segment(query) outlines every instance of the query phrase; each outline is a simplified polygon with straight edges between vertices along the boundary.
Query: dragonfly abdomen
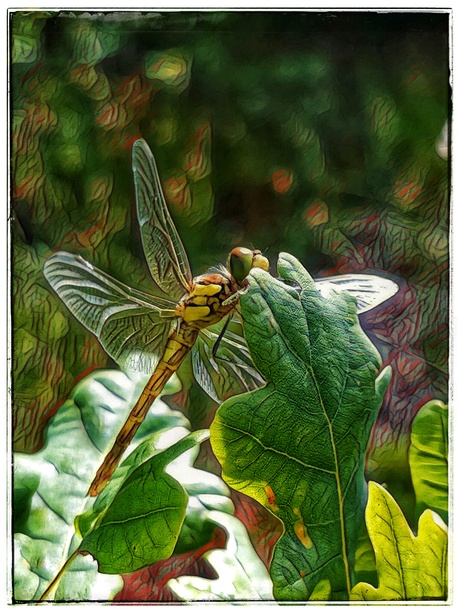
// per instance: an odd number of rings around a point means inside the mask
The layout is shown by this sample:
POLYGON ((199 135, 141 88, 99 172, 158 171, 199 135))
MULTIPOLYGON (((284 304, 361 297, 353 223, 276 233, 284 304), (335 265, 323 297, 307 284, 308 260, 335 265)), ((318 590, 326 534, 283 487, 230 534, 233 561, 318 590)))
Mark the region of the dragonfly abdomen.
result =
POLYGON ((199 331, 188 326, 185 322, 181 322, 179 328, 171 332, 163 354, 148 382, 119 433, 111 449, 105 458, 90 486, 88 494, 95 497, 105 486, 112 476, 122 456, 134 437, 140 425, 144 420, 152 404, 159 395, 167 382, 180 366, 196 341, 199 331))

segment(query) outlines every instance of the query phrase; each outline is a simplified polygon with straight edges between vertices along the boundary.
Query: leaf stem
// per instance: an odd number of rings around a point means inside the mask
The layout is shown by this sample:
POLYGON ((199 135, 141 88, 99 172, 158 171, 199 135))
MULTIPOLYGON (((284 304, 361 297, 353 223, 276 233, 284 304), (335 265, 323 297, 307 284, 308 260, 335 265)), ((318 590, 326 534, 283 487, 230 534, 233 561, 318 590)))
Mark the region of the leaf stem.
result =
POLYGON ((50 593, 56 588, 59 581, 61 577, 67 568, 75 558, 79 555, 80 551, 77 549, 64 563, 48 587, 39 599, 38 602, 44 602, 47 598, 50 593))

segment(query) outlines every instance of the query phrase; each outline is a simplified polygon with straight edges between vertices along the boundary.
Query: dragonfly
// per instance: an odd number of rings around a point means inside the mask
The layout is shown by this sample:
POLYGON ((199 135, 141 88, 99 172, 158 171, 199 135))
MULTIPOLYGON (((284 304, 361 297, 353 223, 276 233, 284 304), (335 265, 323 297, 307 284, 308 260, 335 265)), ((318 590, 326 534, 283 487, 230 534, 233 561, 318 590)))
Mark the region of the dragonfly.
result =
MULTIPOLYGON (((257 388, 266 383, 253 365, 240 323, 235 315, 240 294, 246 290, 249 272, 253 267, 269 271, 269 260, 259 251, 236 246, 229 255, 226 266, 211 269, 204 274, 193 278, 186 251, 174 224, 165 200, 155 159, 145 139, 137 139, 133 145, 132 160, 137 214, 143 249, 152 278, 166 298, 145 293, 129 286, 100 270, 78 255, 62 251, 52 254, 45 263, 44 274, 49 284, 79 322, 97 337, 105 351, 124 369, 146 372, 150 378, 98 470, 88 490, 90 496, 97 496, 109 481, 143 420, 168 381, 190 353, 195 378, 208 395, 218 402, 232 394, 257 388), (238 327, 231 330, 228 324, 236 320, 238 327)), ((396 293, 398 285, 383 277, 362 274, 337 276, 317 281, 318 290, 326 295, 332 290, 349 292, 357 298, 358 312, 364 312, 383 302, 396 293)))

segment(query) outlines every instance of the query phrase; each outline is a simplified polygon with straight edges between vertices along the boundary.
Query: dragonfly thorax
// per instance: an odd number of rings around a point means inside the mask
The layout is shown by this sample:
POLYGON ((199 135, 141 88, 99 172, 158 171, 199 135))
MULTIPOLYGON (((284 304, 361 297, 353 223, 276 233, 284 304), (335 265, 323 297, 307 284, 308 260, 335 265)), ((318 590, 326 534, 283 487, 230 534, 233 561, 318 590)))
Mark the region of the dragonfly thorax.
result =
POLYGON ((228 269, 223 267, 215 272, 210 272, 195 278, 192 283, 190 292, 184 296, 177 306, 175 311, 187 324, 196 329, 201 329, 217 323, 234 308, 241 292, 248 285, 246 278, 252 268, 261 268, 268 271, 269 261, 257 250, 253 251, 243 247, 239 247, 232 250, 228 259, 228 269))
POLYGON ((194 279, 189 293, 183 297, 177 306, 175 312, 180 317, 189 325, 194 328, 201 329, 219 322, 222 318, 232 310, 238 298, 238 294, 242 286, 236 282, 230 274, 223 271, 220 273, 212 273, 199 276, 194 279), (232 300, 232 296, 235 296, 235 300, 232 300))

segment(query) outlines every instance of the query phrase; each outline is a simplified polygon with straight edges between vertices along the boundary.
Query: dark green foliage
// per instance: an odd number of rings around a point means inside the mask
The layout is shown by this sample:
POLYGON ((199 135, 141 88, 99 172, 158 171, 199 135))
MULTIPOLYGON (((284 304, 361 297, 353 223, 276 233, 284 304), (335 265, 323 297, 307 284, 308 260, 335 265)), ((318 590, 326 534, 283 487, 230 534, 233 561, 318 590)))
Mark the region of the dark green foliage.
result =
POLYGON ((362 525, 366 492, 364 477, 364 458, 369 435, 391 375, 386 369, 378 379, 379 363, 378 355, 359 325, 355 305, 349 297, 340 294, 327 300, 320 296, 311 277, 292 256, 281 254, 278 266, 279 276, 300 288, 299 292, 261 271, 253 270, 249 291, 241 299, 246 338, 256 366, 268 381, 264 388, 229 399, 219 408, 211 428, 211 442, 228 484, 254 498, 280 518, 286 528, 275 549, 271 569, 275 598, 282 600, 308 600, 319 581, 330 581, 332 600, 348 599, 358 534, 362 525))
MULTIPOLYGON (((84 331, 52 294, 42 275, 43 263, 53 250, 76 252, 125 283, 150 292, 154 291, 143 256, 135 214, 130 151, 135 138, 144 137, 156 156, 168 202, 196 274, 226 259, 226 253, 239 244, 261 248, 273 261, 281 250, 295 254, 313 275, 382 270, 397 281, 401 290, 395 299, 360 320, 394 375, 371 437, 367 474, 386 484, 406 514, 413 502, 408 453, 411 422, 420 407, 435 397, 444 403, 448 398, 449 196, 449 155, 439 138, 450 113, 449 64, 449 16, 447 12, 254 12, 234 11, 110 12, 18 11, 10 13, 11 154, 12 370, 15 450, 33 452, 41 447, 45 425, 74 385, 87 371, 106 365, 108 359, 95 339, 84 331)), ((204 400, 191 408, 194 427, 210 424, 204 400)), ((201 398, 185 370, 185 391, 178 401, 201 398)), ((23 490, 21 500, 28 505, 28 492, 23 490)))
MULTIPOLYGON (((15 373, 18 449, 36 448, 43 422, 83 369, 105 363, 97 344, 70 320, 68 330, 50 339, 47 371, 34 374, 29 355, 41 354, 40 331, 57 308, 40 275, 41 265, 51 250, 66 249, 79 253, 121 279, 145 289, 150 288, 134 219, 130 150, 135 137, 144 136, 155 153, 171 207, 196 272, 225 259, 225 253, 238 244, 289 251, 300 257, 312 273, 331 266, 336 270, 379 268, 410 279, 416 296, 411 321, 418 322, 395 357, 413 372, 420 360, 427 395, 433 388, 445 395, 447 301, 447 164, 436 155, 435 142, 448 115, 448 14, 436 13, 246 13, 242 12, 82 13, 11 12, 11 83, 14 291, 15 373), (435 336, 429 313, 438 310, 435 336), (18 257, 27 248, 28 259, 18 257)), ((405 437, 409 421, 395 422, 391 408, 378 436, 383 441, 394 427, 405 437)), ((401 410, 409 375, 402 374, 393 396, 401 410)), ((394 316, 391 343, 402 343, 393 330, 403 317, 402 306, 394 316)), ((411 417, 413 406, 402 407, 411 417)))

